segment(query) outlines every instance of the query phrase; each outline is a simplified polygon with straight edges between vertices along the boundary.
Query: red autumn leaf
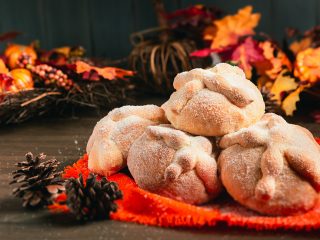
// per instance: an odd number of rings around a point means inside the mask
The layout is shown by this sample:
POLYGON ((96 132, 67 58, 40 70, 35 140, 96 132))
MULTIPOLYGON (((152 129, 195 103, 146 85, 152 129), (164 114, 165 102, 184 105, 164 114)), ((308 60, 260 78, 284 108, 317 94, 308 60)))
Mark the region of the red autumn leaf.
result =
POLYGON ((83 73, 82 75, 83 79, 88 80, 95 81, 99 81, 100 79, 99 75, 98 74, 95 70, 93 70, 89 72, 89 71, 83 73))
POLYGON ((191 6, 186 8, 177 10, 173 12, 165 14, 165 16, 169 21, 171 27, 173 28, 177 28, 189 25, 192 26, 199 26, 203 24, 211 22, 220 14, 220 10, 210 7, 206 7, 203 5, 199 4, 197 5, 191 6))
POLYGON ((190 54, 190 57, 197 57, 202 58, 207 57, 212 53, 216 53, 220 54, 224 61, 228 61, 229 60, 231 55, 230 52, 233 52, 237 45, 231 45, 229 46, 224 48, 212 49, 208 48, 202 49, 195 51, 190 54), (227 56, 226 58, 223 56, 227 56))
POLYGON ((203 49, 195 51, 190 54, 191 57, 194 57, 203 58, 208 56, 213 52, 215 51, 209 48, 205 48, 207 49, 203 49))
POLYGON ((0 94, 5 92, 16 91, 17 89, 15 85, 14 86, 14 81, 12 77, 11 77, 7 74, 1 73, 0 76, 0 94))
POLYGON ((256 62, 264 60, 262 48, 259 48, 258 42, 251 37, 247 37, 233 52, 231 56, 231 60, 238 63, 239 64, 237 65, 243 69, 245 73, 247 78, 250 79, 252 74, 252 65, 256 62))
POLYGON ((118 78, 123 79, 127 77, 132 76, 135 74, 133 73, 135 72, 113 67, 107 67, 101 68, 93 66, 81 61, 77 61, 76 64, 76 71, 79 75, 80 74, 93 71, 97 72, 98 75, 104 78, 109 80, 113 80, 118 78))

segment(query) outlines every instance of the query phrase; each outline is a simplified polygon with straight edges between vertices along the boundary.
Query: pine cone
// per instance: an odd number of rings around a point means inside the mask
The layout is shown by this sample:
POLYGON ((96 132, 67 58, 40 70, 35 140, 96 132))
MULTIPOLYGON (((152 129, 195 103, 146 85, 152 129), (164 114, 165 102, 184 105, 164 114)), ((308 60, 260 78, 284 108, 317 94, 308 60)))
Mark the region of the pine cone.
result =
POLYGON ((57 172, 57 168, 60 163, 55 159, 45 160, 46 156, 42 152, 38 157, 34 158, 32 153, 30 152, 25 155, 26 161, 19 162, 16 165, 19 169, 13 172, 12 171, 13 181, 9 184, 19 184, 21 185, 13 190, 13 194, 17 197, 22 198, 23 202, 23 207, 39 207, 50 204, 55 194, 64 189, 63 184, 61 177, 61 172, 57 172))
POLYGON ((262 96, 265 103, 265 109, 266 113, 276 113, 280 112, 280 107, 277 101, 277 100, 274 99, 274 94, 269 91, 266 87, 262 87, 260 91, 261 91, 262 96))
POLYGON ((100 182, 96 180, 96 174, 90 174, 84 183, 82 174, 80 174, 78 179, 72 178, 68 179, 66 184, 67 204, 71 212, 75 215, 78 220, 100 219, 109 218, 110 212, 115 212, 117 209, 117 205, 114 201, 118 199, 122 199, 122 193, 119 189, 117 183, 108 181, 104 176, 100 182))

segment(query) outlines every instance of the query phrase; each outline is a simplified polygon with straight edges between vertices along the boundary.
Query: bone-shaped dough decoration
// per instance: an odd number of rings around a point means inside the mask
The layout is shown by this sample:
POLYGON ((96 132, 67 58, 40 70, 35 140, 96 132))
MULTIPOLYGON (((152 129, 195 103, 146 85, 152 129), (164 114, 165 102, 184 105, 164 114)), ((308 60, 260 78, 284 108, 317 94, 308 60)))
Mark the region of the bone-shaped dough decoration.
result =
POLYGON ((221 185, 217 175, 217 167, 215 159, 212 153, 212 144, 207 138, 199 136, 192 136, 187 134, 168 125, 162 125, 158 126, 150 126, 140 138, 136 140, 130 149, 128 157, 128 166, 131 173, 137 183, 141 188, 169 197, 194 204, 201 204, 215 197, 220 191, 221 185))

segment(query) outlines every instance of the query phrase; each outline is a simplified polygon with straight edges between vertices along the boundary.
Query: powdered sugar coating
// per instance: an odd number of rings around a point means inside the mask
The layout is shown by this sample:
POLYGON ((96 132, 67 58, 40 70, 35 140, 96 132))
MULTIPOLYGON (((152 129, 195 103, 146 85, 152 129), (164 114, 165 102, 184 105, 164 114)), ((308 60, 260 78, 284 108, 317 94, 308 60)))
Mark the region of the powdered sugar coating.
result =
POLYGON ((236 131, 243 127, 246 127, 258 121, 264 113, 265 107, 263 99, 260 92, 254 84, 245 78, 245 75, 240 68, 223 63, 220 63, 213 68, 207 70, 198 68, 190 71, 181 73, 176 76, 174 82, 174 87, 177 91, 172 94, 167 102, 162 105, 168 119, 174 127, 193 134, 207 136, 222 136, 228 133, 236 131))
POLYGON ((160 107, 153 105, 147 105, 143 106, 126 106, 112 110, 108 115, 100 120, 96 125, 91 136, 90 137, 87 146, 87 153, 89 157, 88 166, 91 171, 106 176, 108 176, 118 171, 122 168, 126 166, 126 160, 130 146, 140 136, 141 136, 147 126, 156 125, 167 122, 163 111, 160 107))
POLYGON ((217 175, 217 168, 213 153, 212 144, 207 138, 199 136, 192 136, 174 128, 170 125, 160 125, 158 126, 149 126, 141 137, 135 141, 129 151, 128 158, 128 164, 129 170, 139 187, 158 194, 192 204, 199 204, 204 203, 215 197, 220 191, 221 185, 217 175))
POLYGON ((219 157, 219 167, 223 184, 231 196, 242 204, 254 210, 264 213, 274 215, 288 215, 306 211, 314 206, 317 200, 320 189, 320 148, 309 131, 297 125, 289 124, 281 117, 274 114, 265 114, 261 120, 255 124, 247 128, 242 129, 237 132, 228 134, 221 139, 220 146, 224 149, 219 157))

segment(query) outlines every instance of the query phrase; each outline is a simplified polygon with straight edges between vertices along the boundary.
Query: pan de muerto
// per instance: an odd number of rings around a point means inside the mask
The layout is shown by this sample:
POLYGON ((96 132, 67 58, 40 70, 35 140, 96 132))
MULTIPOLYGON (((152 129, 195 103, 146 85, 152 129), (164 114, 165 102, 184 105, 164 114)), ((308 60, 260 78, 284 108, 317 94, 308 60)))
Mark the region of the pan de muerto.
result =
POLYGON ((201 204, 206 202, 215 197, 220 191, 221 185, 217 175, 217 165, 214 155, 212 154, 213 148, 211 143, 207 138, 199 136, 192 136, 174 128, 170 125, 148 126, 145 133, 137 140, 133 144, 129 151, 128 158, 128 167, 132 175, 138 186, 149 191, 171 198, 191 204, 201 204))
POLYGON ((122 168, 126 166, 126 160, 130 146, 137 138, 141 136, 147 126, 156 125, 167 122, 164 112, 160 107, 153 105, 146 105, 144 106, 126 106, 112 110, 108 115, 100 120, 96 125, 91 136, 90 137, 87 146, 87 152, 89 160, 88 165, 90 171, 107 176, 117 172, 122 168))
POLYGON ((261 94, 257 87, 250 81, 246 79, 243 71, 239 68, 225 63, 221 63, 212 68, 207 70, 198 68, 187 72, 182 72, 176 76, 173 83, 176 90, 167 102, 162 105, 168 119, 175 128, 197 135, 208 136, 222 136, 248 126, 258 121, 264 113, 265 109, 265 105, 261 94))
POLYGON ((265 114, 259 122, 247 128, 242 129, 237 132, 228 134, 221 139, 220 146, 224 149, 220 155, 218 160, 222 183, 233 198, 247 207, 262 213, 273 215, 289 215, 304 212, 313 207, 318 198, 318 193, 320 189, 320 149, 310 132, 306 129, 297 125, 289 124, 280 116, 273 114, 265 114))

